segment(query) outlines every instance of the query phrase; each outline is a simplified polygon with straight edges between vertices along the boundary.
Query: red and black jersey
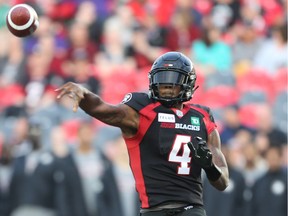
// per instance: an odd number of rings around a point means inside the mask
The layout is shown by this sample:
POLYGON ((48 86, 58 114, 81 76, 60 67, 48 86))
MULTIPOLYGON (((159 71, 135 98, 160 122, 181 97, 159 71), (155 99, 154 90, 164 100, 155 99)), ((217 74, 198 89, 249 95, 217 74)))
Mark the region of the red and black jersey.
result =
POLYGON ((140 122, 138 132, 134 137, 125 139, 130 157, 130 165, 136 182, 136 186, 141 202, 142 208, 149 208, 167 202, 187 202, 188 204, 203 205, 202 193, 201 167, 191 161, 191 155, 190 150, 186 143, 190 141, 194 137, 199 136, 207 141, 208 136, 216 127, 213 117, 208 108, 202 106, 190 104, 185 104, 182 110, 164 107, 160 103, 150 99, 148 95, 144 93, 128 93, 125 97, 122 103, 126 104, 137 111, 140 116, 140 122))

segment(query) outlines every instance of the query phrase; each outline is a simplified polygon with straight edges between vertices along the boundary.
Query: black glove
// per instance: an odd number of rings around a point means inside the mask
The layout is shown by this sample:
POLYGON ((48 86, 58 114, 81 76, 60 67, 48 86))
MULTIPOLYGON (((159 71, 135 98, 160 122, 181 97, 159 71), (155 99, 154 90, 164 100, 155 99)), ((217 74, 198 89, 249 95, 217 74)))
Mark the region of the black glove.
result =
POLYGON ((192 159, 204 169, 209 168, 213 165, 212 160, 212 154, 207 145, 206 141, 205 141, 200 137, 195 137, 193 142, 191 141, 187 143, 187 144, 190 149, 192 153, 192 159))
POLYGON ((188 142, 187 144, 190 149, 192 153, 192 159, 204 169, 209 180, 214 181, 216 181, 220 177, 222 173, 220 169, 213 163, 212 158, 212 154, 207 145, 206 141, 205 141, 200 137, 195 137, 193 142, 188 142))

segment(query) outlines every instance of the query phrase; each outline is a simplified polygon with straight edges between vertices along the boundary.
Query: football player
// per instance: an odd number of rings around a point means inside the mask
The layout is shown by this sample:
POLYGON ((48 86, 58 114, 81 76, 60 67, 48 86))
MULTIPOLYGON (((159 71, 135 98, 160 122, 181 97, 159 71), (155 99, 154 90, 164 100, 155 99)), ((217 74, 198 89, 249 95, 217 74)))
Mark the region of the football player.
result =
POLYGON ((155 60, 149 73, 149 93, 135 92, 126 94, 121 104, 113 105, 104 102, 100 97, 79 84, 70 82, 55 90, 59 92, 57 99, 67 95, 74 100, 74 112, 79 107, 89 115, 108 125, 119 127, 125 140, 130 158, 130 164, 136 183, 136 187, 141 203, 140 216, 164 216, 168 215, 187 216, 206 216, 203 204, 201 171, 204 170, 211 184, 217 189, 222 191, 227 187, 229 179, 226 161, 221 151, 221 143, 215 122, 209 108, 189 103, 196 89, 196 74, 194 66, 190 59, 181 53, 177 52, 167 52, 155 60))

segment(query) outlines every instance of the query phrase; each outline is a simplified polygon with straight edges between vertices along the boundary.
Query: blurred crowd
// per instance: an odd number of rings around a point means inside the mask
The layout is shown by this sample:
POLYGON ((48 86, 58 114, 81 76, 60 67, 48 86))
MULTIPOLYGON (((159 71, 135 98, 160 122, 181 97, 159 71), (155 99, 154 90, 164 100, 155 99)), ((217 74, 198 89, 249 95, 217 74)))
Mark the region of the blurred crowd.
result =
POLYGON ((287 210, 287 65, 287 1, 281 0, 99 0, 0 0, 0 216, 134 216, 138 214, 139 205, 124 143, 117 129, 108 127, 90 118, 82 110, 72 113, 72 105, 70 99, 56 100, 55 89, 68 81, 81 83, 110 103, 119 103, 128 91, 148 91, 148 72, 154 60, 165 52, 173 50, 182 52, 191 58, 196 67, 198 88, 191 102, 209 106, 212 110, 222 139, 222 148, 228 162, 231 178, 229 187, 223 192, 217 191, 204 182, 204 199, 208 216, 264 216, 268 215, 287 216, 287 210), (38 12, 40 25, 34 34, 25 38, 17 38, 8 31, 4 20, 10 7, 19 3, 28 3, 38 12))

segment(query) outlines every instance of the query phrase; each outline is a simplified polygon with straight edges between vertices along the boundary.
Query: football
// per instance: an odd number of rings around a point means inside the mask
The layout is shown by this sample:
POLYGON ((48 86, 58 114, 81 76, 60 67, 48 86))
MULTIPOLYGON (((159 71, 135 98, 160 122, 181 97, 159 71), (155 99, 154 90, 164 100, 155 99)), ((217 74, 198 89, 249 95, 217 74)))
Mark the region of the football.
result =
POLYGON ((6 17, 6 23, 9 30, 12 34, 18 37, 25 37, 30 35, 35 32, 39 25, 38 15, 37 14, 35 10, 30 5, 26 4, 17 4, 10 9, 6 17))

